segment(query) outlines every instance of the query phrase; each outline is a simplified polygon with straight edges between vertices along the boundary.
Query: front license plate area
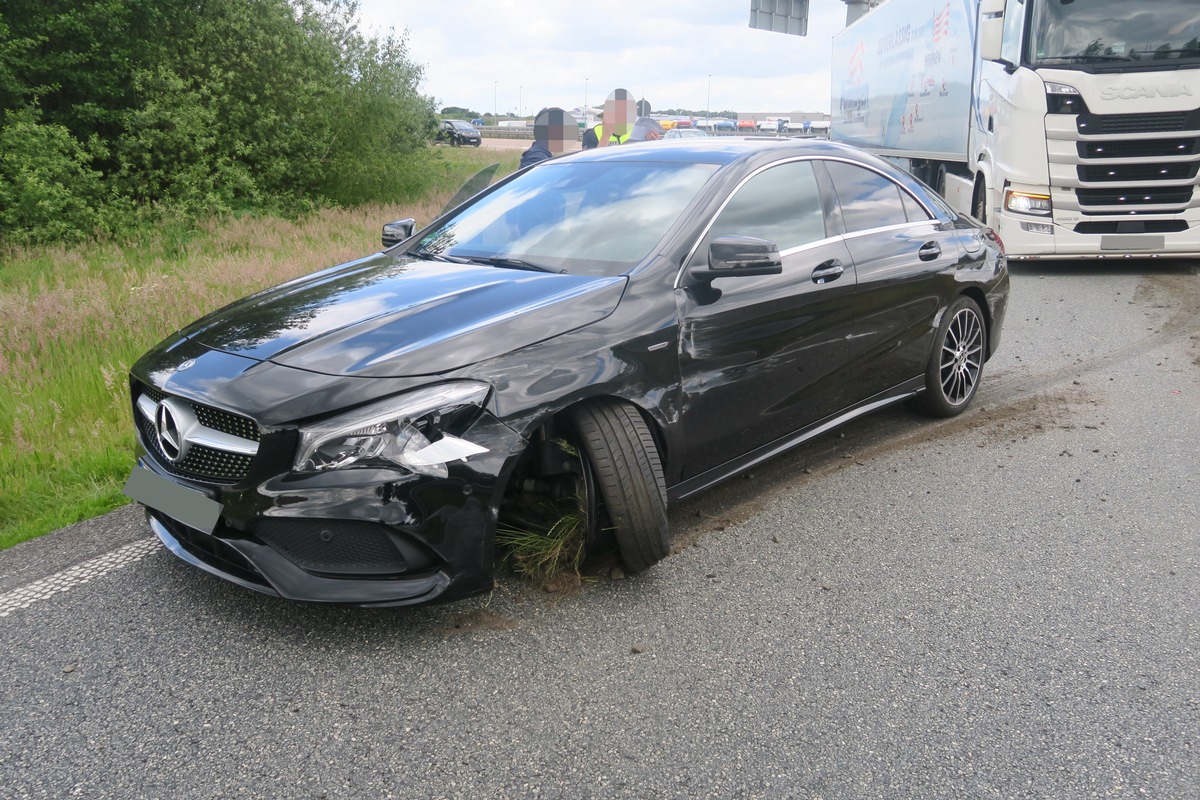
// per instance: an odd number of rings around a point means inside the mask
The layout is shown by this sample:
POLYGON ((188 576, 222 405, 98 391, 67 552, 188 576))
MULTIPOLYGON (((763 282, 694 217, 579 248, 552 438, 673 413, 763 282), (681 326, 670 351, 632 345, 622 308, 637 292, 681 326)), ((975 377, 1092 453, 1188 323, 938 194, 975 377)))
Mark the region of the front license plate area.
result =
POLYGON ((160 512, 189 527, 211 534, 220 518, 223 505, 201 493, 176 483, 140 466, 135 466, 124 489, 125 495, 156 511, 160 512))
POLYGON ((1153 235, 1126 235, 1101 236, 1101 251, 1148 251, 1159 252, 1165 248, 1165 237, 1153 235))

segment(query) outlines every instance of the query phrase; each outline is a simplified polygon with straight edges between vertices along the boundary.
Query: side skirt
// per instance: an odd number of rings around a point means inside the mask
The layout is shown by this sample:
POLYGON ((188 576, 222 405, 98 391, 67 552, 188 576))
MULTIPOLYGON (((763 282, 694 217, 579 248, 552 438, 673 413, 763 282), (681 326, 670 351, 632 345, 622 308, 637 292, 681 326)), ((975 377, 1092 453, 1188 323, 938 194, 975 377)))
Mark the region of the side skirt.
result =
POLYGON ((866 415, 886 406, 913 396, 924 389, 924 377, 917 377, 876 395, 843 412, 826 418, 794 433, 780 438, 723 465, 688 479, 668 488, 668 501, 673 503, 687 498, 726 479, 752 468, 778 455, 856 418, 866 415))

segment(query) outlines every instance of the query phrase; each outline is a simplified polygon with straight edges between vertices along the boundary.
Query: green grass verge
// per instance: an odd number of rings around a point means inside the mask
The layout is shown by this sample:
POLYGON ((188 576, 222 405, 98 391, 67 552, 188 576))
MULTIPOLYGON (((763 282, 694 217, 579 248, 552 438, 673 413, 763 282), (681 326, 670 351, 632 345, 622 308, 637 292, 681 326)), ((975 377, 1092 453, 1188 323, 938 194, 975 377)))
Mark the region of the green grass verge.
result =
POLYGON ((427 166, 430 190, 420 199, 404 203, 317 211, 297 219, 249 215, 196 222, 172 221, 123 240, 72 247, 0 250, 0 401, 0 549, 104 512, 128 502, 121 492, 133 462, 133 426, 127 388, 127 370, 146 349, 199 316, 261 288, 378 250, 381 224, 411 215, 420 224, 430 221, 464 180, 486 164, 500 161, 499 177, 515 170, 520 151, 433 148, 427 166))

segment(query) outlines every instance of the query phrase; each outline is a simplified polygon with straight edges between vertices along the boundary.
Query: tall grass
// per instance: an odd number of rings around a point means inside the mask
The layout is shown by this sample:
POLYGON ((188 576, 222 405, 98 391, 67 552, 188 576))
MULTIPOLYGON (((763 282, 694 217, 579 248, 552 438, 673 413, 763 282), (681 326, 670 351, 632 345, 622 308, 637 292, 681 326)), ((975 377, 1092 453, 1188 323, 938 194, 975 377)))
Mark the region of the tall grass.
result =
POLYGON ((227 217, 198 223, 171 222, 129 240, 68 247, 0 250, 0 549, 127 503, 121 491, 131 467, 134 442, 126 375, 131 365, 147 348, 199 316, 253 291, 378 250, 381 223, 409 216, 428 223, 468 176, 489 162, 501 161, 500 176, 514 170, 519 152, 437 149, 427 168, 436 173, 435 187, 425 198, 409 203, 320 210, 298 219, 258 216, 227 217))

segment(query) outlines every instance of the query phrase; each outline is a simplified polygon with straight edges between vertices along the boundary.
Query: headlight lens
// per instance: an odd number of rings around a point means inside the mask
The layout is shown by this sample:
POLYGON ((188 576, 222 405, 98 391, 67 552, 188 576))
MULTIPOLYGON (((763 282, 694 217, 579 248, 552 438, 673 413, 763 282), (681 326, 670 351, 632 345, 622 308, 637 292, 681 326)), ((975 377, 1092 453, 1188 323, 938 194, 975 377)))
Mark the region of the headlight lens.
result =
POLYGON ((1047 82, 1046 86, 1047 102, 1047 110, 1049 114, 1069 114, 1073 115, 1087 113, 1087 108, 1079 92, 1075 87, 1065 84, 1053 82, 1047 82))
POLYGON ((415 473, 443 478, 448 475, 447 463, 485 452, 486 448, 452 435, 444 429, 451 420, 461 422, 464 414, 470 417, 481 407, 491 389, 486 383, 463 381, 432 386, 363 407, 331 419, 306 426, 300 430, 300 445, 293 466, 294 471, 309 473, 341 468, 356 464, 389 463, 415 473))
POLYGON ((1007 210, 1017 213, 1044 216, 1049 216, 1052 212, 1051 196, 1011 190, 1007 190, 1005 194, 1005 206, 1007 210))

